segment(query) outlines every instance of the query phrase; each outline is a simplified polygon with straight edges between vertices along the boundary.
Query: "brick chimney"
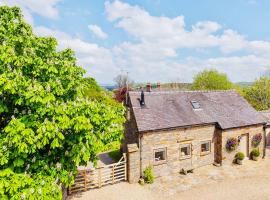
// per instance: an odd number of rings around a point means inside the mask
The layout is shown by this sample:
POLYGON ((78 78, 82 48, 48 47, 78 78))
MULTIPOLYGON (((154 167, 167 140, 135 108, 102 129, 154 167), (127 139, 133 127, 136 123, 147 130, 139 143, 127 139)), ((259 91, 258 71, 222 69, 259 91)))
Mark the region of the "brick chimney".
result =
POLYGON ((160 90, 161 86, 161 85, 158 81, 157 85, 157 89, 160 90))
POLYGON ((151 92, 151 84, 149 83, 147 83, 146 87, 146 91, 149 92, 151 92))

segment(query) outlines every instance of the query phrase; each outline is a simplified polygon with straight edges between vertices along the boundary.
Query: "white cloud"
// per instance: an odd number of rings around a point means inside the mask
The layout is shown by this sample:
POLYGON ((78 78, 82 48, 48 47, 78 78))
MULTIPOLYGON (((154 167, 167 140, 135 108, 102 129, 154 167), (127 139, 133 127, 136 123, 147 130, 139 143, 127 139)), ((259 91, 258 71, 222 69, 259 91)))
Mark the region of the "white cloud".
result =
POLYGON ((209 21, 203 21, 196 23, 189 31, 185 26, 185 21, 183 16, 179 16, 172 18, 161 16, 153 16, 139 6, 135 6, 116 0, 115 2, 105 2, 105 10, 108 20, 114 23, 117 28, 121 28, 129 34, 137 39, 137 42, 125 42, 114 47, 112 51, 117 64, 123 68, 129 70, 131 75, 136 75, 136 80, 141 81, 168 81, 180 78, 183 81, 191 81, 194 74, 205 68, 216 68, 221 71, 228 73, 233 81, 250 81, 262 74, 270 65, 267 56, 270 56, 270 42, 260 41, 249 41, 246 37, 231 29, 222 29, 221 25, 215 22, 209 21), (204 59, 200 59, 195 57, 181 58, 181 52, 187 49, 196 52, 199 48, 201 52, 205 49, 211 51, 212 47, 220 49, 220 57, 204 59), (239 52, 247 55, 237 56, 232 56, 234 52, 239 52))
MULTIPOLYGON (((191 29, 186 28, 184 16, 178 16, 171 18, 164 16, 153 16, 141 7, 132 5, 118 1, 105 3, 105 12, 108 20, 118 28, 123 30, 131 37, 136 40, 130 41, 125 41, 112 47, 106 48, 95 43, 84 41, 77 36, 73 37, 68 34, 58 30, 40 26, 34 27, 34 31, 41 36, 54 36, 58 41, 58 49, 70 48, 74 50, 78 59, 78 64, 84 67, 87 71, 87 75, 93 76, 100 83, 105 83, 112 82, 113 78, 123 69, 127 70, 132 78, 137 82, 156 81, 166 82, 175 80, 191 82, 194 74, 206 68, 215 68, 228 74, 232 81, 251 81, 259 76, 269 68, 270 45, 270 41, 251 41, 234 30, 228 29, 224 29, 219 23, 211 21, 200 21, 191 26, 191 29), (214 47, 215 56, 203 56, 203 58, 199 58, 195 56, 199 54, 207 55, 207 52, 212 52, 214 47), (187 49, 190 55, 194 52, 194 56, 188 57, 184 54, 187 49), (235 52, 240 53, 241 56, 236 56, 235 52), (216 49, 221 50, 216 53, 216 49)), ((93 24, 88 27, 98 38, 104 39, 109 36, 98 26, 93 24)), ((37 5, 27 6, 25 2, 35 1, 33 0, 27 0, 20 4, 31 20, 31 13, 38 12, 37 5)), ((56 5, 57 0, 52 0, 48 9, 53 9, 47 17, 54 18, 58 16, 56 5)), ((38 13, 43 16, 42 11, 38 13)), ((15 3, 14 0, 9 1, 15 3)), ((15 2, 23 2, 18 0, 15 2)))
POLYGON ((116 26, 123 29, 130 34, 138 38, 141 42, 146 43, 146 42, 156 44, 160 48, 171 48, 171 51, 181 48, 200 48, 219 47, 223 51, 227 53, 239 50, 242 46, 242 36, 231 30, 225 30, 221 35, 216 33, 221 29, 221 25, 215 22, 209 21, 205 21, 199 22, 193 26, 191 31, 188 31, 185 27, 184 16, 178 16, 174 18, 152 16, 145 10, 137 6, 132 6, 117 0, 113 2, 106 2, 105 7, 107 18, 111 21, 116 23, 116 26), (227 43, 229 39, 230 44, 227 43))
POLYGON ((61 50, 66 48, 70 48, 75 51, 77 59, 79 65, 83 66, 87 71, 87 75, 94 77, 100 82, 105 83, 109 80, 113 80, 111 79, 118 74, 120 70, 115 63, 112 56, 111 50, 100 46, 94 43, 90 43, 82 40, 76 37, 72 37, 66 33, 60 31, 47 28, 48 27, 39 26, 34 29, 35 33, 40 36, 52 36, 56 38, 58 42, 58 49, 61 50), (110 71, 110 73, 107 72, 110 71))
POLYGON ((88 27, 91 32, 96 36, 101 39, 105 39, 109 36, 98 26, 93 24, 91 25, 88 26, 88 27))
POLYGON ((223 53, 228 53, 242 50, 246 47, 247 43, 248 43, 243 36, 238 34, 236 31, 230 30, 225 30, 223 34, 220 38, 219 44, 221 51, 225 52, 223 53))
POLYGON ((57 10, 56 6, 61 0, 0 0, 0 5, 18 6, 22 9, 25 19, 28 23, 33 24, 33 20, 32 13, 35 13, 44 17, 54 19, 58 17, 59 13, 58 8, 57 10))
POLYGON ((251 5, 255 5, 258 4, 257 0, 248 0, 247 3, 251 5))

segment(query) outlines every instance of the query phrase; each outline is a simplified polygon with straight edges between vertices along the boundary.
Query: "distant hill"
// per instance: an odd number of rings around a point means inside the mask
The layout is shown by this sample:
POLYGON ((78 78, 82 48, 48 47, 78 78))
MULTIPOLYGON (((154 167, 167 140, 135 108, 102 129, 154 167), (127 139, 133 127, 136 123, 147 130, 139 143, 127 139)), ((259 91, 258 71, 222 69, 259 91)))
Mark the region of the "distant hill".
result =
POLYGON ((241 87, 247 87, 252 85, 254 83, 252 82, 236 82, 235 84, 239 85, 241 87))
MULTIPOLYGON (((191 90, 192 83, 161 83, 161 88, 167 90, 191 90)), ((243 88, 246 87, 251 86, 253 82, 237 82, 234 84, 238 85, 243 88)), ((115 85, 107 85, 103 84, 105 85, 99 85, 102 87, 110 91, 111 91, 117 88, 116 87, 115 85)), ((146 88, 146 83, 138 83, 134 85, 134 88, 135 90, 140 88, 141 87, 146 88)), ((153 88, 156 88, 156 82, 152 84, 155 85, 153 88)))
POLYGON ((110 91, 114 90, 116 87, 115 85, 99 85, 102 87, 110 91))
POLYGON ((163 83, 162 85, 161 83, 161 87, 162 89, 175 90, 191 90, 192 83, 163 83))

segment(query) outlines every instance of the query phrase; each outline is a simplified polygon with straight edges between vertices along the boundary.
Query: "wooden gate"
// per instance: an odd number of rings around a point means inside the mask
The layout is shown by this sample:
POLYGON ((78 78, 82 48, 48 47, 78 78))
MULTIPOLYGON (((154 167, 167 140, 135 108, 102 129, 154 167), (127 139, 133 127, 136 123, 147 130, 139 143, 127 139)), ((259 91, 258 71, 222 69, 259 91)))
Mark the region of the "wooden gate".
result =
POLYGON ((118 182, 127 180, 126 166, 126 162, 125 155, 116 163, 115 163, 92 169, 89 169, 79 170, 77 176, 76 176, 74 184, 68 188, 68 193, 69 195, 73 193, 84 191, 86 191, 90 189, 99 188, 105 185, 118 183, 118 182))

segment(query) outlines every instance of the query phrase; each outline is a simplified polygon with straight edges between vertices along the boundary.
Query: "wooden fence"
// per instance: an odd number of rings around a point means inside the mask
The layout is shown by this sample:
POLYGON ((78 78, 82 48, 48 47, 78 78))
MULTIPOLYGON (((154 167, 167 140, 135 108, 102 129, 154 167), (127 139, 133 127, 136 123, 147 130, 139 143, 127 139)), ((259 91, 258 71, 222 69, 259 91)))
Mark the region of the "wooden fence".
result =
POLYGON ((118 183, 118 182, 127 180, 126 163, 125 155, 116 163, 115 163, 92 169, 89 169, 79 170, 74 183, 71 187, 68 188, 68 193, 69 195, 73 193, 84 191, 86 191, 90 189, 99 188, 105 185, 118 183))

